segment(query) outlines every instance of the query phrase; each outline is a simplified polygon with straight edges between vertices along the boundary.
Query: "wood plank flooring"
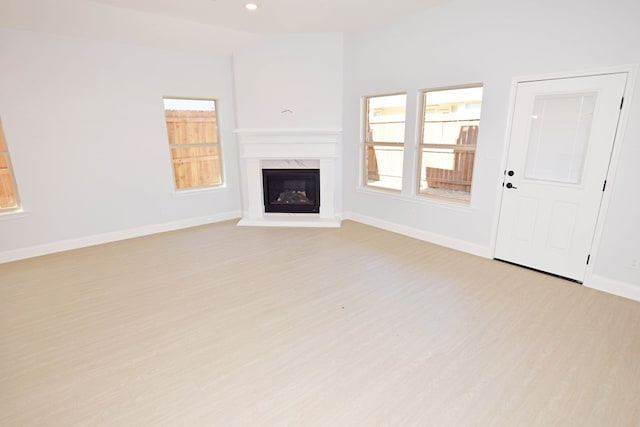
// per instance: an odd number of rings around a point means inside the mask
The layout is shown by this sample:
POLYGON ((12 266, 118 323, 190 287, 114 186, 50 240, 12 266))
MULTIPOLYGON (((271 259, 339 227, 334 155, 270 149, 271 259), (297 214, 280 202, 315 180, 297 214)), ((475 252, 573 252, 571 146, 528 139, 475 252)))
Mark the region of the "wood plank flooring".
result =
POLYGON ((522 268, 469 255, 348 221, 339 229, 248 228, 228 222, 130 240, 0 265, 0 426, 583 426, 640 426, 640 304, 522 268))

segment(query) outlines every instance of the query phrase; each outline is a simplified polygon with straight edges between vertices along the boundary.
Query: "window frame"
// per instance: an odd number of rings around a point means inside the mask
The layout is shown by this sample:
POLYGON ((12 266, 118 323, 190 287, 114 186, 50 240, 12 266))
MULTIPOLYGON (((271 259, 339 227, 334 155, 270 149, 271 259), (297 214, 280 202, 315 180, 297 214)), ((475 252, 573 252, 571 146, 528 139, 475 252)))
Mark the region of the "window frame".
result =
MULTIPOLYGON (((220 131, 219 110, 219 102, 217 98, 190 97, 178 96, 163 96, 163 108, 165 128, 167 136, 167 144, 169 151, 169 158, 172 175, 173 190, 175 194, 182 194, 219 189, 225 187, 226 183, 224 172, 224 168, 222 143, 220 131), (167 109, 164 103, 165 100, 189 101, 208 101, 213 102, 216 122, 215 129, 215 137, 217 142, 193 143, 172 143, 169 137, 169 133, 167 125, 167 117, 166 113, 167 109), (208 146, 217 148, 218 166, 220 178, 220 183, 194 186, 178 187, 177 171, 174 156, 172 150, 178 148, 189 148, 206 147, 208 146)), ((204 157, 207 155, 197 156, 204 157)))
POLYGON ((403 184, 405 171, 404 162, 404 158, 406 146, 406 133, 408 93, 404 90, 399 92, 395 92, 363 96, 362 101, 362 105, 363 117, 361 127, 361 152, 359 162, 361 166, 361 172, 360 176, 361 182, 361 187, 368 190, 381 191, 396 194, 401 194, 403 190, 403 184), (369 101, 373 98, 379 98, 405 95, 404 116, 404 120, 390 123, 402 123, 404 128, 402 142, 392 142, 386 141, 378 142, 368 141, 369 117, 369 101), (385 147, 400 147, 403 159, 402 166, 402 173, 400 177, 400 189, 371 185, 369 183, 368 150, 370 146, 374 150, 376 146, 385 147))
POLYGON ((4 132, 4 130, 1 117, 0 120, 0 156, 5 158, 7 172, 9 176, 9 182, 10 188, 13 194, 13 199, 16 205, 14 206, 4 208, 0 206, 0 216, 3 215, 11 214, 22 211, 22 206, 14 170, 12 164, 7 141, 4 132))
MULTIPOLYGON (((423 200, 434 200, 444 202, 449 202, 464 206, 470 206, 472 199, 473 185, 475 173, 476 154, 478 145, 477 140, 472 149, 462 145, 454 152, 472 152, 474 156, 472 167, 472 173, 468 197, 463 198, 461 197, 448 196, 443 194, 431 194, 421 191, 423 160, 423 149, 450 149, 450 144, 424 144, 424 140, 426 120, 427 93, 434 92, 463 89, 482 88, 483 92, 480 104, 480 114, 477 120, 478 132, 479 136, 479 127, 482 117, 482 105, 484 97, 484 83, 472 83, 466 84, 425 89, 419 90, 419 101, 420 99, 419 116, 420 124, 416 144, 416 164, 417 164, 415 180, 416 184, 415 195, 423 200)), ((466 121, 474 121, 472 120, 463 120, 466 121)))

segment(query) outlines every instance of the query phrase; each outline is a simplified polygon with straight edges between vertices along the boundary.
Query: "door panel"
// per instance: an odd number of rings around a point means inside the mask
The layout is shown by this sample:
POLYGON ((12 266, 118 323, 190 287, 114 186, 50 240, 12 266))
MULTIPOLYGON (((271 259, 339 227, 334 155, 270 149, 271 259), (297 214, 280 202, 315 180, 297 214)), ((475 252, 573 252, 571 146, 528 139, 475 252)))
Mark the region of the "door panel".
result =
POLYGON ((574 236, 575 227, 573 227, 577 214, 577 205, 572 203, 560 202, 555 202, 552 210, 549 234, 550 239, 548 244, 552 248, 562 250, 569 250, 574 236))
POLYGON ((538 200, 533 198, 521 197, 518 201, 519 205, 517 214, 515 219, 516 238, 521 241, 526 242, 532 242, 534 236, 538 207, 538 200))
POLYGON ((496 258, 559 275, 582 282, 599 211, 603 185, 607 173, 627 77, 626 73, 518 83, 508 157, 495 253, 496 258))

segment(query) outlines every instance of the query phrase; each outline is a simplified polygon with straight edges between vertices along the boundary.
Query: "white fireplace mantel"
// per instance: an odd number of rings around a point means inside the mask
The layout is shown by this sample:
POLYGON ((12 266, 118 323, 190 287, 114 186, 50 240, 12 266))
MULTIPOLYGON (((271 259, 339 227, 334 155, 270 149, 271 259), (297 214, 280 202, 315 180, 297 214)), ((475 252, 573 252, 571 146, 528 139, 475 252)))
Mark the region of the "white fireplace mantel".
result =
POLYGON ((340 130, 324 129, 238 129, 236 132, 242 168, 245 176, 244 184, 247 203, 239 225, 262 226, 332 227, 339 227, 341 220, 335 210, 337 193, 336 164, 339 150, 340 130), (262 168, 302 168, 309 166, 320 169, 320 214, 286 214, 264 213, 264 207, 262 181, 262 168))

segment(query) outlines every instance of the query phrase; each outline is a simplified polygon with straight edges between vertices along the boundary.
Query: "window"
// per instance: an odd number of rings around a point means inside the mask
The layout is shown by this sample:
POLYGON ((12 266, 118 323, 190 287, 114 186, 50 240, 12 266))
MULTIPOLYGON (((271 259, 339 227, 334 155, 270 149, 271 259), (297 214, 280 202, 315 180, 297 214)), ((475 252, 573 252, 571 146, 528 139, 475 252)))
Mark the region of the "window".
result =
POLYGON ((482 96, 483 90, 481 86, 425 91, 423 95, 423 124, 419 158, 419 173, 420 179, 418 193, 422 195, 443 198, 468 203, 470 199, 474 164, 480 118, 482 96))
POLYGON ((364 180, 366 186, 400 191, 402 187, 403 159, 405 130, 406 94, 397 94, 393 95, 366 97, 366 114, 364 134, 364 169, 365 173, 364 180))
POLYGON ((217 120, 215 100, 203 100, 164 98, 165 116, 172 159, 176 190, 184 189, 215 186, 221 185, 222 181, 220 147, 217 120))
POLYGON ((18 195, 10 160, 1 120, 0 121, 0 213, 19 209, 20 207, 18 195))

